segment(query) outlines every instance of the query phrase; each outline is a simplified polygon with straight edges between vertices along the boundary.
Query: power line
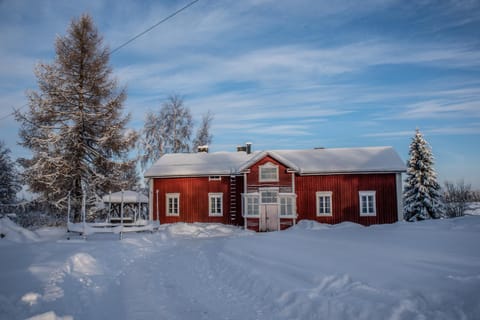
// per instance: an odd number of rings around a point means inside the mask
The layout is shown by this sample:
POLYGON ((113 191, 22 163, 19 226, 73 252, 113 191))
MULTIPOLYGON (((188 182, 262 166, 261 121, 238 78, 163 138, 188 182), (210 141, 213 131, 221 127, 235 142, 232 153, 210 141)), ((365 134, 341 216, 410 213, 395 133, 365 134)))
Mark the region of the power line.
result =
POLYGON ((1 117, 0 120, 1 121, 8 118, 9 117, 15 115, 15 112, 20 110, 28 106, 28 104, 26 104, 22 106, 15 110, 13 107, 12 109, 14 109, 14 111, 1 117))
POLYGON ((112 54, 124 47, 138 38, 150 31, 156 27, 172 18, 188 8, 200 0, 194 0, 189 3, 168 16, 164 18, 152 26, 148 28, 142 32, 136 35, 127 41, 110 51, 110 54, 112 54))
MULTIPOLYGON (((110 51, 110 55, 118 51, 135 40, 147 33, 161 24, 167 21, 193 5, 200 0, 195 0, 190 2, 186 5, 169 15, 150 27, 138 34, 133 37, 122 44, 118 46, 114 49, 110 51)), ((7 114, 4 116, 0 118, 0 122, 1 121, 15 114, 15 110, 14 112, 7 114)), ((27 105, 23 105, 25 106, 20 107, 17 111, 22 109, 27 105)))
POLYGON ((15 113, 11 113, 7 114, 4 116, 0 118, 0 121, 5 119, 13 115, 15 113))

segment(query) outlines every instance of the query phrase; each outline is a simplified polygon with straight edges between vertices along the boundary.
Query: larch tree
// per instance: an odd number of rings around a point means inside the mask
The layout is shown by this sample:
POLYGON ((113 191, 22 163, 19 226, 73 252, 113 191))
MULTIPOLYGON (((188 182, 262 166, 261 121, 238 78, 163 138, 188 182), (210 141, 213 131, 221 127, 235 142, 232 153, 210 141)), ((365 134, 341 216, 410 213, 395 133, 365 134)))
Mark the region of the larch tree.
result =
POLYGON ((434 159, 429 145, 417 128, 415 135, 412 139, 409 151, 409 159, 407 162, 407 175, 403 194, 404 202, 404 218, 408 221, 412 221, 441 218, 444 214, 444 206, 439 183, 437 181, 437 176, 434 167, 434 159))
POLYGON ((193 151, 197 151, 198 146, 208 146, 212 141, 212 135, 210 132, 211 123, 213 120, 213 115, 209 110, 207 113, 203 115, 201 124, 200 125, 197 131, 195 139, 193 141, 193 151))
POLYGON ((17 171, 15 167, 15 163, 11 160, 10 155, 10 150, 6 147, 4 142, 0 140, 0 204, 10 204, 14 203, 16 199, 16 195, 21 189, 20 181, 19 180, 17 171))
POLYGON ((130 117, 123 115, 123 104, 126 98, 125 88, 119 88, 109 65, 109 49, 105 46, 90 16, 85 14, 78 19, 73 19, 65 36, 57 37, 55 44, 56 57, 52 63, 40 63, 35 70, 39 90, 28 92, 29 108, 25 113, 16 112, 16 117, 20 124, 20 144, 32 151, 33 158, 20 160, 24 168, 23 176, 31 191, 35 192, 55 210, 66 214, 67 199, 70 192, 73 216, 77 221, 80 217, 82 197, 85 192, 88 203, 93 203, 100 196, 108 191, 131 187, 135 179, 125 180, 125 172, 132 172, 136 162, 128 159, 128 152, 135 144, 138 135, 133 130, 125 130, 130 117))
POLYGON ((190 143, 193 126, 192 116, 188 107, 185 106, 182 98, 177 95, 172 95, 163 103, 159 112, 155 113, 151 112, 147 113, 139 147, 141 151, 141 163, 143 170, 159 158, 165 153, 177 153, 190 151, 190 143))

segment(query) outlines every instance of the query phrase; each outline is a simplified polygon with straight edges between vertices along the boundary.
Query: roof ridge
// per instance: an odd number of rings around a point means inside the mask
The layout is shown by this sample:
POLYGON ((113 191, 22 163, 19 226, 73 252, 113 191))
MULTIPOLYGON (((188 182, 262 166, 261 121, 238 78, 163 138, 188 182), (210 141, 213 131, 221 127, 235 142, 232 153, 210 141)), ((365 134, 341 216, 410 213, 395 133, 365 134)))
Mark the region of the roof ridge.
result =
POLYGON ((144 177, 167 176, 194 176, 239 174, 247 169, 266 156, 270 156, 290 169, 301 174, 325 174, 351 172, 402 172, 406 169, 404 163, 392 146, 374 146, 371 147, 335 148, 319 149, 301 149, 256 151, 252 153, 222 151, 211 153, 188 153, 168 154, 176 157, 162 157, 149 169, 145 172, 144 177))

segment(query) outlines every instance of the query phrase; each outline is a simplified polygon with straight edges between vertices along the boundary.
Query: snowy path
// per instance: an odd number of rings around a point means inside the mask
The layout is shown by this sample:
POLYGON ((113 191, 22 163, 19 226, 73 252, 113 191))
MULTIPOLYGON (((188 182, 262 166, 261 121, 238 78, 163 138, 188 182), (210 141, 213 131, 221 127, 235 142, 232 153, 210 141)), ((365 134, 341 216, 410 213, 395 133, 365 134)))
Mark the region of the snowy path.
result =
POLYGON ((234 288, 229 288, 216 276, 213 265, 216 261, 212 257, 224 241, 217 239, 211 239, 193 240, 176 240, 175 244, 163 245, 155 245, 145 250, 144 256, 136 261, 135 271, 127 273, 122 279, 120 286, 120 291, 125 292, 132 297, 125 305, 125 319, 236 319, 239 314, 245 315, 245 311, 253 302, 251 298, 237 295, 234 288))
POLYGON ((23 319, 34 316, 40 319, 242 319, 476 319, 480 311, 480 250, 476 247, 480 240, 480 216, 452 220, 410 224, 404 223, 366 228, 351 224, 330 227, 306 222, 294 230, 265 234, 254 234, 230 227, 218 225, 170 225, 153 234, 129 234, 121 241, 110 235, 98 235, 85 242, 56 242, 54 237, 42 241, 0 242, 0 319, 23 319))

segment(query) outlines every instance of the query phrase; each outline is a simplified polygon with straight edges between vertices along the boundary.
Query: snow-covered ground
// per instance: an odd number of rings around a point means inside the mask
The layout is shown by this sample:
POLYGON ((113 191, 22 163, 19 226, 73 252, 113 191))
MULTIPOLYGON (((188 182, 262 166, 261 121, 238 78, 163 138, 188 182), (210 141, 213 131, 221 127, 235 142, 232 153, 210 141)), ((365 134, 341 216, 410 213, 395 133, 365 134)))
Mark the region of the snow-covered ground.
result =
POLYGON ((470 202, 469 204, 468 202, 467 208, 465 212, 466 215, 480 215, 480 202, 470 202))
POLYGON ((480 216, 468 216, 454 219, 364 227, 350 223, 331 226, 305 221, 287 231, 257 234, 229 226, 201 224, 179 224, 164 226, 156 233, 126 234, 122 241, 114 234, 95 235, 84 241, 77 239, 68 240, 61 229, 42 229, 34 233, 19 228, 5 219, 0 219, 0 232, 6 234, 0 241, 0 319, 7 319, 174 319, 454 319, 479 319, 480 312, 480 216))

